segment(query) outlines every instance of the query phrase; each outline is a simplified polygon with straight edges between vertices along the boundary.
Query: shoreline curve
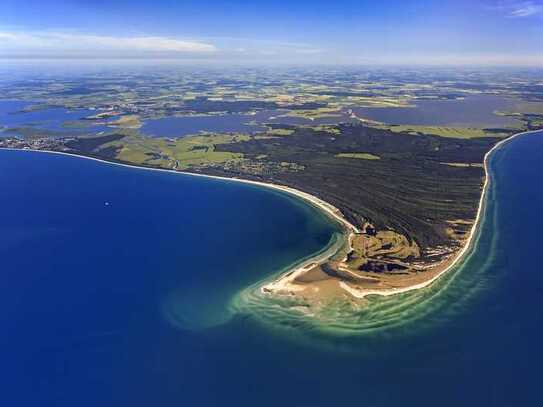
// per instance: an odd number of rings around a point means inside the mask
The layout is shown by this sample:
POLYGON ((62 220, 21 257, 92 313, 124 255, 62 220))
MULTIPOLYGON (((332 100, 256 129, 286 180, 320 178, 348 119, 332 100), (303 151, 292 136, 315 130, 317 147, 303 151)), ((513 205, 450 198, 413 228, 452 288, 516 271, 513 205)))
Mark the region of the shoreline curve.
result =
MULTIPOLYGON (((233 177, 226 177, 144 166, 107 160, 90 156, 60 151, 2 147, 0 150, 13 151, 27 151, 62 155, 91 160, 107 164, 138 169, 164 172, 172 174, 200 177, 225 181, 242 183, 275 190, 294 196, 319 209, 332 220, 340 224, 344 229, 343 235, 350 247, 353 235, 361 232, 359 229, 345 218, 339 209, 318 197, 291 187, 282 185, 233 177)), ((361 289, 353 288, 341 280, 340 284, 341 288, 357 299, 362 299, 371 295, 388 296, 400 294, 428 287, 453 268, 463 259, 473 244, 474 239, 481 223, 481 218, 485 208, 489 186, 492 182, 489 170, 489 160, 492 154, 507 143, 520 136, 539 132, 543 130, 530 130, 515 134, 497 143, 485 154, 483 162, 485 173, 485 179, 474 223, 471 228, 468 238, 464 243, 462 247, 454 256, 450 264, 430 279, 413 285, 399 288, 375 289, 361 289)), ((275 280, 261 286, 261 290, 270 285, 276 288, 288 283, 305 272, 310 264, 322 264, 331 258, 335 253, 324 258, 321 250, 292 268, 286 270, 275 280)))

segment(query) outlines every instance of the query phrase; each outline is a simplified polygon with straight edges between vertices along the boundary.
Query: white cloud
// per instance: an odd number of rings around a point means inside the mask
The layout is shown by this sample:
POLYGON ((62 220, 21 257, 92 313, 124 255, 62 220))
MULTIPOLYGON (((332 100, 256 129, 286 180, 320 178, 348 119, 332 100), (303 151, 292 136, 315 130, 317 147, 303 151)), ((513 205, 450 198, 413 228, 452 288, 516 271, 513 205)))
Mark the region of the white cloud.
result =
POLYGON ((262 50, 258 51, 258 54, 266 56, 274 56, 279 54, 280 53, 276 50, 262 50))
POLYGON ((207 54, 216 52, 217 48, 209 43, 198 41, 177 39, 157 36, 111 36, 56 32, 0 32, 0 56, 4 53, 21 55, 64 56, 77 56, 84 55, 101 56, 102 53, 107 55, 116 54, 123 56, 159 53, 166 53, 171 55, 186 54, 207 54))
POLYGON ((514 9, 510 11, 510 16, 513 17, 527 17, 543 13, 543 5, 539 5, 531 3, 525 3, 519 7, 514 9))
POLYGON ((17 36, 15 34, 3 32, 0 32, 0 41, 5 40, 16 40, 17 36))
POLYGON ((216 56, 237 58, 240 54, 257 59, 268 56, 276 56, 286 60, 293 60, 298 61, 302 57, 306 57, 317 56, 326 52, 325 48, 321 48, 320 44, 313 44, 262 39, 251 38, 217 37, 204 38, 218 45, 221 51, 216 56))
POLYGON ((514 0, 510 1, 503 1, 493 8, 497 10, 501 11, 505 13, 507 17, 516 18, 529 17, 539 15, 543 15, 543 3, 539 1, 519 1, 514 0))
POLYGON ((294 51, 298 54, 307 55, 321 54, 324 51, 320 49, 304 48, 294 51))

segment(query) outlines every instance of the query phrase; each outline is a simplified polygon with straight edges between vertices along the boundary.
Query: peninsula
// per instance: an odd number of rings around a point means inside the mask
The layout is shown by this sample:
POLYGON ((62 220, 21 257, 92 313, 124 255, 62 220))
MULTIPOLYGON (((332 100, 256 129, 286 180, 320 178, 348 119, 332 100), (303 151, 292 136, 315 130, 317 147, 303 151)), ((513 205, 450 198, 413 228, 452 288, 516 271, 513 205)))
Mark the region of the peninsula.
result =
MULTIPOLYGON (((11 139, 0 141, 2 147, 42 150, 72 154, 129 165, 134 165, 187 173, 192 175, 217 177, 259 185, 294 195, 319 208, 341 225, 344 241, 335 252, 309 260, 261 287, 262 294, 272 296, 297 296, 313 307, 320 307, 339 298, 355 303, 372 294, 389 295, 427 286, 452 267, 470 244, 481 212, 488 178, 485 174, 488 153, 506 139, 488 137, 476 141, 453 139, 421 134, 396 134, 388 130, 358 125, 340 125, 319 131, 296 128, 288 136, 260 135, 226 139, 211 146, 216 153, 244 157, 182 169, 177 161, 171 168, 123 159, 128 154, 136 155, 130 150, 136 136, 122 133, 105 136, 35 143, 11 139)), ((190 137, 177 141, 169 140, 170 148, 192 141, 190 137)), ((198 142, 216 141, 216 136, 199 136, 198 142)), ((145 146, 145 139, 138 146, 145 146)))
POLYGON ((90 78, 43 78, 43 82, 4 83, 2 93, 13 100, 0 101, 0 147, 61 152, 122 164, 253 183, 292 194, 323 210, 342 229, 342 238, 328 251, 261 285, 260 292, 265 296, 302 299, 309 307, 320 307, 341 298, 358 306, 368 294, 388 295, 426 286, 447 271, 470 246, 482 210, 488 177, 486 163, 490 151, 513 134, 541 128, 543 121, 543 96, 536 77, 529 72, 514 73, 504 72, 490 78, 477 71, 443 73, 431 70, 411 71, 407 77, 401 70, 379 73, 348 69, 337 72, 323 70, 273 73, 260 72, 249 81, 249 71, 207 74, 203 79, 196 72, 183 74, 181 81, 177 70, 146 74, 125 72, 113 92, 104 92, 111 84, 90 78), (74 88, 74 83, 93 83, 87 87, 74 88), (48 92, 42 83, 57 90, 48 92))

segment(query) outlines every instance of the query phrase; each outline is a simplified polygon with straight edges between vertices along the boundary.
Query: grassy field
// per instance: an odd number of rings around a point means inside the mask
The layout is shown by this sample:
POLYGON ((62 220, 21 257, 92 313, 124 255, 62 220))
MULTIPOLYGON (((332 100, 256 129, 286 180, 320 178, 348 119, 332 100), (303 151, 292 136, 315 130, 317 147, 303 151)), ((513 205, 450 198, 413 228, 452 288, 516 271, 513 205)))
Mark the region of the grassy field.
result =
POLYGON ((229 161, 241 159, 244 155, 239 153, 221 152, 215 151, 215 145, 244 141, 248 140, 248 136, 242 135, 220 135, 208 134, 176 139, 163 139, 142 137, 134 134, 104 144, 95 152, 99 154, 103 150, 108 151, 115 150, 114 158, 121 161, 166 168, 188 169, 194 166, 203 166, 211 164, 221 164, 229 161))
POLYGON ((122 116, 117 120, 109 123, 110 125, 118 127, 125 128, 135 129, 140 128, 142 124, 141 123, 138 115, 126 115, 122 116))
POLYGON ((331 117, 335 117, 341 115, 341 113, 338 107, 325 107, 321 108, 307 110, 292 110, 285 114, 278 117, 296 117, 310 119, 322 118, 331 117))
POLYGON ((360 153, 340 153, 335 155, 336 157, 341 158, 351 158, 355 159, 374 160, 379 160, 380 158, 379 156, 367 153, 363 153, 359 152, 360 153))
POLYGON ((480 128, 443 127, 439 126, 406 125, 383 125, 379 128, 384 128, 396 133, 421 134, 425 134, 434 135, 442 137, 465 139, 479 138, 484 137, 505 137, 510 134, 506 132, 500 133, 491 133, 480 128))
POLYGON ((321 125, 317 126, 306 126, 312 129, 316 132, 324 132, 329 133, 335 135, 339 135, 341 134, 337 126, 331 125, 321 125))
POLYGON ((474 167, 483 168, 483 163, 457 163, 447 162, 443 162, 439 164, 455 167, 465 168, 470 167, 474 167))
POLYGON ((267 135, 278 136, 289 136, 293 134, 294 132, 294 130, 292 129, 280 128, 273 128, 275 129, 270 129, 267 131, 266 132, 267 135))

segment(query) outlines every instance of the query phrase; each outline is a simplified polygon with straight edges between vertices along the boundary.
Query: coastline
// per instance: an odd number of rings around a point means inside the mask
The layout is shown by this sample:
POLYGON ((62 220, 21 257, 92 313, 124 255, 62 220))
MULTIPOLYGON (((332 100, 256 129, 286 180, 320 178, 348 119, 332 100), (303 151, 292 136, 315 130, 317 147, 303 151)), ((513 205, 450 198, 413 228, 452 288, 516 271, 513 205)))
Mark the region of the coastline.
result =
POLYGON ((359 233, 359 229, 344 218, 340 210, 327 202, 311 194, 283 185, 263 182, 232 177, 226 177, 196 173, 184 171, 179 171, 171 169, 149 167, 107 160, 90 156, 60 151, 31 149, 26 149, 3 147, 0 150, 15 151, 28 151, 62 155, 91 160, 107 164, 116 165, 125 167, 145 170, 165 172, 173 174, 208 178, 232 182, 236 182, 259 186, 284 192, 302 199, 302 200, 315 206, 322 210, 328 216, 353 232, 359 233))
POLYGON ((450 263, 444 269, 440 271, 434 276, 426 281, 413 285, 400 288, 391 288, 379 290, 361 289, 357 289, 350 286, 344 282, 339 282, 342 288, 356 298, 362 299, 370 295, 388 296, 400 294, 427 287, 436 281, 457 265, 464 257, 473 245, 475 237, 478 231, 486 204, 486 200, 491 180, 489 169, 489 161, 492 154, 507 143, 520 136, 540 132, 543 130, 530 130, 521 133, 517 133, 495 144, 484 156, 483 165, 485 172, 485 179, 478 206, 477 213, 474 223, 471 228, 469 235, 462 247, 452 258, 450 263))
MULTIPOLYGON (((92 160, 107 164, 147 170, 166 172, 174 174, 201 177, 226 181, 243 183, 271 189, 292 195, 321 210, 331 219, 341 225, 344 230, 343 234, 346 244, 352 249, 352 240, 355 234, 360 233, 359 229, 344 218, 340 210, 327 202, 315 196, 288 186, 238 178, 203 174, 159 168, 148 167, 112 161, 85 155, 59 151, 30 149, 8 148, 1 148, 5 150, 18 151, 29 151, 63 155, 92 160)), ((436 281, 457 265, 465 256, 472 247, 479 228, 486 204, 486 200, 491 179, 488 166, 492 153, 517 137, 528 134, 540 132, 542 130, 531 130, 515 134, 495 144, 484 156, 483 165, 485 173, 485 179, 478 206, 476 218, 470 230, 468 238, 463 242, 461 249, 446 261, 447 265, 432 277, 425 281, 403 287, 395 287, 379 289, 356 288, 343 281, 339 282, 341 289, 355 298, 362 299, 371 295, 389 296, 408 292, 427 287, 436 281)), ((315 266, 325 263, 338 252, 329 254, 327 249, 324 253, 320 251, 296 266, 283 272, 280 276, 272 281, 261 286, 260 291, 264 294, 275 291, 287 290, 292 293, 298 289, 291 283, 297 278, 304 274, 315 266)))

